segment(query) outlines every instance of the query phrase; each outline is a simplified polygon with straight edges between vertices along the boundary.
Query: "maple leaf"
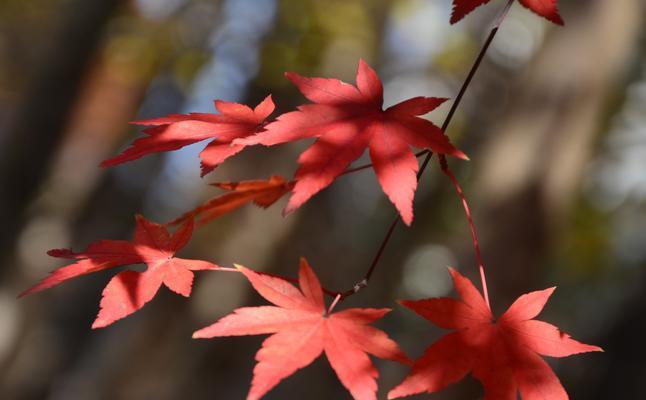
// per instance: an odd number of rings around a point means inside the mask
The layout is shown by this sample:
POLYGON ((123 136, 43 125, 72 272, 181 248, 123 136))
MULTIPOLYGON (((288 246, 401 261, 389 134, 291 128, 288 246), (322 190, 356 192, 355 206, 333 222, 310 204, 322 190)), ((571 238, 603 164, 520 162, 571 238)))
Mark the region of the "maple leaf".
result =
POLYGON ((455 287, 461 299, 441 298, 400 302, 405 306, 439 326, 444 328, 458 330, 445 336, 427 349, 422 357, 415 361, 411 372, 400 385, 389 392, 388 398, 392 399, 424 392, 436 392, 460 380, 470 371, 484 386, 486 400, 516 400, 518 390, 524 400, 553 400, 568 399, 568 395, 549 366, 540 356, 563 357, 586 352, 603 351, 599 347, 584 344, 576 341, 553 325, 534 319, 542 310, 555 288, 528 293, 518 298, 502 316, 495 320, 486 302, 470 281, 450 268, 455 287))
POLYGON ((418 117, 431 111, 447 99, 415 97, 383 110, 383 87, 377 75, 364 61, 360 59, 356 81, 357 87, 335 79, 307 78, 291 72, 286 75, 313 104, 299 106, 297 111, 283 114, 257 134, 234 142, 248 145, 259 144, 270 146, 305 138, 317 137, 317 141, 299 156, 300 167, 295 175, 296 183, 284 213, 292 212, 321 190, 330 185, 355 160, 368 148, 379 183, 391 201, 396 207, 407 225, 413 220, 413 199, 417 184, 418 161, 409 147, 428 148, 437 153, 454 155, 466 159, 465 155, 453 147, 441 130, 429 121, 418 117))
POLYGON ((102 162, 101 167, 112 166, 137 159, 152 153, 176 150, 188 145, 208 139, 213 139, 200 154, 202 172, 202 176, 207 174, 228 158, 244 150, 245 144, 230 144, 234 139, 241 138, 254 134, 262 129, 265 120, 273 111, 275 106, 270 95, 253 109, 243 104, 234 103, 218 100, 213 102, 220 115, 207 113, 173 114, 165 117, 133 122, 138 125, 153 126, 143 131, 149 136, 135 140, 130 147, 117 156, 102 162))
MULTIPOLYGON (((560 25, 564 25, 564 22, 558 12, 557 5, 558 0, 518 0, 521 4, 538 15, 543 17, 554 23, 560 25)), ((453 10, 450 21, 453 24, 459 21, 476 8, 491 1, 492 0, 453 0, 453 10)))
POLYGON ((163 226, 151 222, 137 215, 134 242, 115 240, 105 240, 94 242, 83 252, 75 253, 68 249, 53 249, 48 252, 49 256, 79 260, 74 263, 57 269, 39 283, 18 295, 21 297, 53 287, 73 278, 119 266, 142 263, 146 264, 147 268, 144 272, 128 271, 120 272, 112 278, 103 291, 100 310, 91 328, 104 327, 138 310, 153 298, 163 283, 171 290, 186 297, 190 296, 193 279, 193 270, 219 270, 219 266, 205 261, 179 258, 174 254, 186 245, 192 235, 193 225, 192 219, 181 225, 172 236, 163 226))
POLYGON ((273 176, 268 180, 252 180, 237 182, 228 182, 214 183, 212 185, 228 191, 228 193, 218 196, 210 200, 172 221, 167 225, 175 225, 190 219, 195 219, 197 226, 207 223, 250 202, 252 202, 261 207, 266 208, 270 206, 291 190, 293 186, 293 182, 289 182, 279 176, 273 176))
POLYGON ((385 333, 369 324, 383 317, 391 309, 366 309, 354 308, 330 314, 326 313, 323 291, 318 279, 305 259, 301 259, 299 274, 299 289, 282 279, 257 273, 242 266, 237 266, 259 294, 276 306, 247 307, 239 308, 215 323, 194 333, 193 338, 206 338, 266 334, 274 334, 263 342, 261 349, 257 353, 252 384, 247 399, 251 400, 260 398, 285 378, 311 363, 324 352, 341 382, 356 399, 376 399, 376 380, 378 373, 367 354, 382 358, 410 364, 409 360, 385 333))

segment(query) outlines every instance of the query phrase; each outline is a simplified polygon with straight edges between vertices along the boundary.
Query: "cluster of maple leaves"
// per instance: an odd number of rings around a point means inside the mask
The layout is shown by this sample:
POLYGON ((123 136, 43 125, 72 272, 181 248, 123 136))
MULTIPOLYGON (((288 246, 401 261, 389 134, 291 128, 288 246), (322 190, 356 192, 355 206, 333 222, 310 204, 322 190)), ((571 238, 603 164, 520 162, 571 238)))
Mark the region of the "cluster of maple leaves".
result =
MULTIPOLYGON (((76 261, 55 271, 20 296, 44 290, 80 276, 125 265, 147 264, 145 272, 123 271, 113 277, 103 291, 100 309, 92 328, 102 328, 137 311, 154 298, 162 285, 183 296, 190 296, 195 271, 239 271, 262 297, 274 305, 239 308, 211 325, 195 332, 193 338, 270 334, 258 352, 248 399, 259 399, 280 382, 324 353, 339 379, 355 399, 376 399, 378 373, 368 355, 411 366, 411 373, 387 395, 389 399, 425 392, 434 393, 462 379, 469 372, 483 384, 486 400, 515 400, 519 391, 524 400, 569 398, 553 371, 540 356, 562 357, 602 349, 575 341, 554 326, 534 319, 541 311, 555 288, 521 295, 499 319, 492 315, 488 302, 470 281, 451 268, 450 273, 459 298, 436 298, 400 303, 436 325, 454 331, 431 345, 419 359, 412 361, 386 333, 370 325, 388 313, 391 309, 353 308, 333 313, 341 294, 324 290, 305 258, 301 260, 296 288, 289 279, 256 272, 240 265, 230 269, 205 261, 180 258, 176 255, 192 237, 193 229, 251 202, 266 209, 287 193, 291 194, 284 213, 294 211, 348 170, 349 166, 368 149, 379 184, 406 224, 411 225, 419 164, 411 146, 463 159, 467 156, 453 146, 440 128, 422 117, 447 99, 417 96, 383 110, 383 87, 374 70, 360 60, 355 86, 335 79, 309 78, 293 73, 285 74, 310 102, 268 121, 275 107, 270 95, 253 109, 243 104, 215 101, 218 114, 199 113, 177 114, 135 123, 146 126, 145 137, 136 140, 121 154, 102 163, 102 167, 116 165, 156 152, 171 151, 200 141, 211 140, 200 154, 203 177, 227 159, 252 145, 272 146, 307 138, 317 139, 298 159, 299 167, 292 182, 275 175, 269 179, 213 184, 226 192, 162 226, 137 215, 134 241, 104 240, 91 243, 85 251, 77 253, 67 249, 52 249, 47 254, 76 261), (325 294, 336 297, 327 308, 325 294), (177 226, 172 234, 167 228, 177 226)), ((556 10, 556 0, 519 0, 524 6, 555 23, 564 23, 556 10)), ((452 24, 490 0, 454 0, 452 24)))

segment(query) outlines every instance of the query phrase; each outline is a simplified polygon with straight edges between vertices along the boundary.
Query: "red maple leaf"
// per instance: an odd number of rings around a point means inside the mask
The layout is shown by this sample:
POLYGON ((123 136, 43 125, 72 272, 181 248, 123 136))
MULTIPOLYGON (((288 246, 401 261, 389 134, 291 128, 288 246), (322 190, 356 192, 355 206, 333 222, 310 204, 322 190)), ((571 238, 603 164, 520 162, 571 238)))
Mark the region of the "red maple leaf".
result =
POLYGON ((293 186, 293 182, 289 182, 279 176, 273 176, 268 180, 253 180, 237 182, 228 182, 214 183, 212 185, 228 191, 228 193, 218 196, 210 200, 172 221, 167 224, 172 225, 178 224, 190 219, 195 219, 197 226, 205 224, 248 203, 252 202, 261 207, 266 208, 270 206, 291 190, 293 186))
POLYGON ((429 347, 421 358, 415 361, 412 371, 401 384, 389 392, 390 399, 426 392, 431 393, 436 392, 460 380, 470 371, 484 386, 486 400, 516 400, 518 390, 524 400, 551 400, 568 399, 568 395, 547 363, 539 356, 564 357, 575 354, 603 350, 598 347, 580 343, 550 324, 534 319, 541 311, 555 288, 528 293, 518 298, 504 314, 496 320, 482 296, 470 281, 450 268, 455 287, 461 299, 441 298, 400 302, 405 306, 439 326, 457 331, 447 335, 429 347))
POLYGON ((136 311, 153 298, 163 283, 171 290, 186 297, 190 296, 193 279, 193 270, 219 270, 219 266, 205 261, 179 258, 175 257, 175 253, 186 245, 192 235, 193 225, 192 220, 187 221, 172 235, 161 225, 150 222, 141 216, 137 216, 134 242, 115 240, 105 240, 94 242, 83 252, 75 253, 68 249, 53 249, 48 252, 50 256, 79 260, 74 263, 57 269, 39 283, 19 295, 20 297, 53 287, 73 278, 119 266, 144 263, 149 267, 144 272, 124 271, 113 277, 104 289, 99 313, 91 328, 104 327, 136 311))
MULTIPOLYGON (((557 5, 558 0, 518 0, 521 4, 538 15, 543 17, 559 25, 564 25, 564 22, 558 12, 557 5)), ((453 12, 450 21, 453 24, 461 20, 466 15, 479 6, 487 3, 492 0, 453 0, 453 12)))
POLYGON ((324 352, 341 382, 356 399, 376 399, 378 372, 366 353, 382 358, 409 364, 409 360, 384 332, 369 325, 385 315, 390 309, 366 309, 354 308, 330 314, 326 312, 322 288, 318 279, 306 261, 301 259, 299 275, 300 290, 283 279, 260 274, 243 267, 237 266, 254 287, 256 291, 276 306, 249 307, 239 308, 210 326, 197 331, 193 334, 193 338, 204 338, 266 334, 274 334, 263 342, 262 348, 257 352, 252 384, 247 400, 259 399, 282 380, 311 363, 324 352))
POLYGON ((117 156, 100 163, 104 167, 111 166, 134 160, 152 153, 176 150, 188 145, 208 139, 213 139, 200 154, 202 173, 202 177, 230 157, 243 150, 245 146, 241 144, 231 145, 232 141, 237 138, 244 138, 261 130, 265 120, 274 110, 274 105, 271 96, 267 96, 254 110, 243 104, 215 100, 215 107, 220 113, 219 115, 206 113, 174 114, 165 117, 133 122, 138 125, 153 126, 143 131, 149 136, 135 140, 130 147, 117 156))
POLYGON ((280 115, 276 121, 265 126, 265 130, 256 135, 233 141, 242 144, 260 144, 271 146, 314 136, 319 139, 298 157, 300 166, 295 176, 296 183, 285 211, 289 213, 299 207, 315 194, 329 185, 355 160, 361 156, 367 147, 370 151, 370 156, 381 187, 398 210, 406 224, 410 225, 413 218, 412 203, 417 184, 416 175, 419 167, 417 159, 409 147, 430 148, 433 152, 467 158, 464 154, 453 147, 441 130, 429 121, 418 117, 431 111, 447 99, 415 97, 383 110, 383 87, 377 75, 364 61, 360 59, 356 81, 357 87, 335 79, 307 78, 291 72, 286 75, 313 104, 302 105, 295 111, 280 115))

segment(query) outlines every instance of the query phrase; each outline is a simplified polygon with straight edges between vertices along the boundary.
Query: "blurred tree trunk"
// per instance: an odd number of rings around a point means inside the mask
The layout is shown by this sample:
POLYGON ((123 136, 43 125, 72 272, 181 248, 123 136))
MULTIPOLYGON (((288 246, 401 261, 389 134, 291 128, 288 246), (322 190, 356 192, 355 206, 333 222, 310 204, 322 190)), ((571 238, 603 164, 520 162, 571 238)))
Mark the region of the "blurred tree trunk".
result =
MULTIPOLYGON (((4 226, 0 233, 0 254, 10 258, 17 234, 24 221, 26 210, 47 174, 49 165, 62 138, 71 109, 74 105, 77 94, 109 18, 122 2, 117 0, 97 0, 91 1, 77 0, 67 2, 63 19, 49 41, 52 45, 44 51, 37 64, 26 68, 31 86, 27 89, 2 141, 0 149, 0 200, 0 219, 4 226)), ((3 267, 0 273, 5 275, 11 260, 3 259, 0 263, 3 267)))
POLYGON ((496 294, 494 304, 506 304, 520 293, 536 289, 541 266, 559 241, 562 230, 567 226, 569 213, 580 192, 584 169, 593 154, 596 139, 606 126, 606 111, 615 89, 624 85, 615 78, 625 76, 623 69, 629 62, 637 42, 640 25, 639 0, 622 0, 611 2, 596 0, 581 8, 581 13, 570 18, 565 29, 556 28, 548 38, 543 48, 530 63, 528 70, 516 80, 509 96, 513 100, 504 111, 504 116, 488 129, 487 140, 476 158, 474 200, 479 224, 483 229, 482 247, 496 294))

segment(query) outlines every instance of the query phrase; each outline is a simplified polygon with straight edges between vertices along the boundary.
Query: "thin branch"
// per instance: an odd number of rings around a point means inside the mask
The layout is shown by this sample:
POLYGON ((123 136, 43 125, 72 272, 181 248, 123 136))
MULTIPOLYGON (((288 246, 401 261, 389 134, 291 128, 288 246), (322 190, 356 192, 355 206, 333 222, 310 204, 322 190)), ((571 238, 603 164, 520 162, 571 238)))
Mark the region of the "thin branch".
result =
MULTIPOLYGON (((493 25, 490 32, 459 91, 457 96, 448 113, 441 128, 444 133, 447 130, 468 88, 480 66, 491 44, 497 33, 502 22, 508 13, 514 1, 515 0, 509 0, 498 16, 493 25)), ((369 281, 372 276, 385 249, 400 219, 399 215, 396 215, 389 227, 369 267, 362 280, 355 284, 353 288, 341 293, 341 300, 353 295, 368 286, 369 281)), ((418 172, 417 177, 418 183, 433 155, 429 150, 418 172)), ((368 168, 368 166, 361 166, 345 172, 346 173, 354 172, 363 169, 368 168)), ((445 159, 442 154, 440 159, 445 159)))
MULTIPOLYGON (((357 167, 347 169, 342 173, 339 175, 345 175, 367 169, 372 167, 374 165, 372 163, 368 163, 357 167)), ((415 154, 415 157, 419 158, 420 157, 427 154, 430 150, 423 150, 415 154)))

